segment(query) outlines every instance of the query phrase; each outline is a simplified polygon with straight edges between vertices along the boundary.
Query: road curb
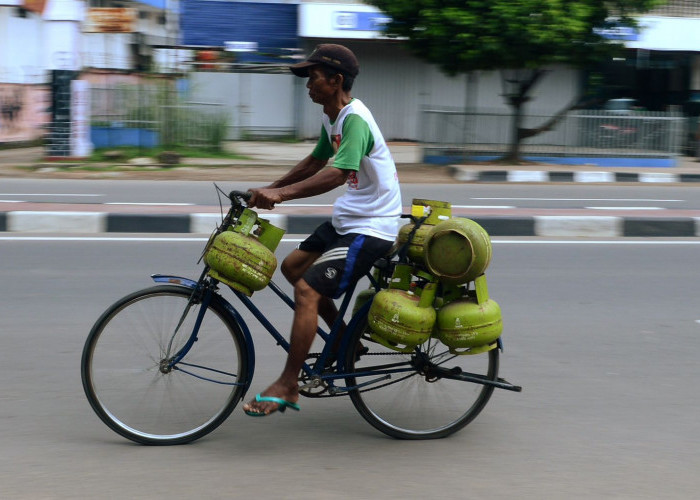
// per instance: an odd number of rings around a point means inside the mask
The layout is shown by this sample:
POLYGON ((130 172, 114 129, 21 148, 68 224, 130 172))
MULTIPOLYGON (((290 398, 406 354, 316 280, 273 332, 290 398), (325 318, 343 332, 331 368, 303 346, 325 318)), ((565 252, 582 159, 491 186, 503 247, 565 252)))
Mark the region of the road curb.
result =
POLYGON ((468 182, 503 183, 509 182, 518 183, 547 183, 551 182, 564 183, 611 183, 616 182, 637 183, 700 183, 700 173, 644 172, 604 171, 515 170, 511 169, 505 170, 481 170, 460 166, 450 166, 450 171, 455 181, 468 182))
MULTIPOLYGON (((631 217, 609 216, 538 216, 482 216, 471 218, 484 227, 491 236, 525 237, 700 237, 700 217, 631 217)), ((220 215, 211 213, 173 214, 134 214, 87 212, 38 212, 17 211, 0 213, 0 232, 25 233, 70 233, 85 234, 108 233, 168 233, 211 234, 220 220, 220 215)), ((316 215, 270 215, 265 216, 271 223, 286 230, 288 234, 309 234, 322 222, 330 220, 330 216, 316 215)))

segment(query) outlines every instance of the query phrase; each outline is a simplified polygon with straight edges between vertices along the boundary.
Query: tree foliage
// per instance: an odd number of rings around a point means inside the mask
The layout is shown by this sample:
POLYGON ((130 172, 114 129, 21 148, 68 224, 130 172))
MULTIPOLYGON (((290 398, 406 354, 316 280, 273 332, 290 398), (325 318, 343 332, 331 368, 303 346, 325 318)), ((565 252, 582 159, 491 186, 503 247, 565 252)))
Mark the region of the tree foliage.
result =
POLYGON ((663 2, 659 0, 619 0, 615 1, 591 0, 366 0, 391 17, 392 21, 386 25, 386 35, 401 38, 411 51, 420 58, 437 65, 447 74, 452 75, 478 70, 511 70, 502 74, 505 88, 509 88, 504 97, 513 109, 515 117, 514 144, 538 132, 519 129, 521 107, 528 99, 533 87, 544 74, 544 67, 557 63, 585 66, 608 57, 620 45, 602 37, 600 29, 622 26, 635 26, 633 15, 644 12, 663 2))

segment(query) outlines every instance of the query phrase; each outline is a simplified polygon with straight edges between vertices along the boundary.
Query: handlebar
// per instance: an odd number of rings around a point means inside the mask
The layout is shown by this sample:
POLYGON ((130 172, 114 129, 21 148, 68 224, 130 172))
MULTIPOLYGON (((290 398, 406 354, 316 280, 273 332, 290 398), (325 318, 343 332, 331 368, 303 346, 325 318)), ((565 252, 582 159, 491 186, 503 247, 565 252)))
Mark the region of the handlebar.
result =
POLYGON ((229 199, 234 203, 243 201, 248 202, 251 198, 253 194, 249 191, 244 191, 232 190, 229 195, 229 199))

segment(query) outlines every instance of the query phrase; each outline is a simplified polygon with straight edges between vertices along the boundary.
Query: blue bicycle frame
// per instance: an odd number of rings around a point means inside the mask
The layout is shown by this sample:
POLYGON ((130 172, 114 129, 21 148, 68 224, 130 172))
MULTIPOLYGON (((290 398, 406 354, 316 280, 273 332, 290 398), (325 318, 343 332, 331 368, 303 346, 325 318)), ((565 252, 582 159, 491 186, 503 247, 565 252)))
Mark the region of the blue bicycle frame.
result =
MULTIPOLYGON (((391 373, 407 372, 413 369, 404 362, 397 363, 395 367, 385 366, 378 370, 352 372, 353 377, 379 376, 379 378, 349 387, 334 386, 334 380, 347 378, 350 374, 346 372, 345 359, 351 334, 358 325, 361 318, 365 317, 371 305, 371 300, 364 304, 351 319, 347 327, 347 334, 343 336, 337 355, 337 370, 330 373, 322 373, 338 335, 345 315, 353 295, 355 284, 346 291, 339 310, 337 318, 328 333, 319 327, 316 332, 325 342, 324 348, 312 366, 305 362, 301 369, 310 377, 316 377, 328 383, 331 393, 345 392, 389 378, 391 373)), ((184 357, 197 339, 198 330, 210 301, 217 301, 230 316, 229 320, 239 324, 246 341, 246 352, 248 359, 248 372, 245 383, 223 382, 195 375, 193 375, 213 382, 231 385, 244 385, 247 392, 253 377, 255 361, 254 344, 248 326, 236 308, 213 289, 206 289, 203 293, 200 310, 192 332, 186 343, 170 360, 169 367, 174 368, 184 357)), ((246 294, 234 289, 230 288, 238 298, 283 349, 288 353, 290 344, 246 294)), ((155 274, 151 276, 155 282, 179 285, 195 291, 203 280, 196 281, 179 276, 155 274)), ((278 285, 271 281, 268 286, 279 298, 294 311, 295 303, 278 285)), ((380 289, 372 276, 368 274, 370 280, 375 288, 380 289)))

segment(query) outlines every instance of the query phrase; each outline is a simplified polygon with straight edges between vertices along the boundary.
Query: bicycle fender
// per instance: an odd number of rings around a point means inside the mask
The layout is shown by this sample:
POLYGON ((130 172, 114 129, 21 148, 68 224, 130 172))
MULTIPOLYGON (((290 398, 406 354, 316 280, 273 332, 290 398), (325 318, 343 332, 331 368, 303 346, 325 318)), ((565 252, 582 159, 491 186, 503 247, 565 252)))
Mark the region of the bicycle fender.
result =
MULTIPOLYGON (((248 361, 246 384, 244 387, 243 395, 245 395, 251 384, 255 367, 255 352, 252 337, 249 329, 246 323, 240 314, 234 306, 219 294, 215 293, 211 298, 218 303, 228 315, 227 320, 231 321, 239 326, 244 336, 245 348, 248 361)), ((151 276, 155 282, 181 286, 189 289, 193 289, 197 286, 197 282, 188 278, 170 275, 155 274, 151 276)))
POLYGON ((188 278, 178 276, 170 275, 153 274, 151 277, 155 283, 165 283, 170 284, 181 285, 191 289, 195 288, 197 282, 188 278))

